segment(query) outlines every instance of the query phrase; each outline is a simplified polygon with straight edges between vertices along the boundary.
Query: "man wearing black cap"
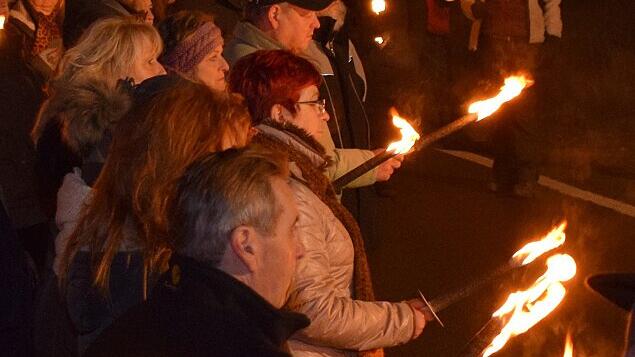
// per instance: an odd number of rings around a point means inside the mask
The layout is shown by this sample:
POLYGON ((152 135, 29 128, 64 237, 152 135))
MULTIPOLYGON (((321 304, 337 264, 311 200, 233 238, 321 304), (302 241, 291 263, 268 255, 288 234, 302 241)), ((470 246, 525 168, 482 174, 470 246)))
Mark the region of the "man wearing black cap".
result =
POLYGON ((305 50, 312 39, 314 30, 320 26, 315 12, 326 8, 333 0, 290 0, 286 1, 274 0, 247 0, 244 8, 245 20, 237 25, 234 31, 234 39, 225 47, 225 56, 231 65, 244 56, 261 49, 286 49, 298 54, 305 50))

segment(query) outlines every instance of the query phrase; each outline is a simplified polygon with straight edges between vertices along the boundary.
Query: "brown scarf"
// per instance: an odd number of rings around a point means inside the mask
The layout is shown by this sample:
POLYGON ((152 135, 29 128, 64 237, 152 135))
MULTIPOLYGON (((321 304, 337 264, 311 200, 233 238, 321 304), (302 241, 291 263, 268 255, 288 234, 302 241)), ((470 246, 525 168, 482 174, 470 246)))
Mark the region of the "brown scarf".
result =
POLYGON ((31 52, 34 55, 38 55, 49 47, 53 41, 61 38, 61 33, 60 26, 58 23, 58 14, 60 9, 59 4, 56 9, 48 15, 43 14, 34 10, 33 12, 33 19, 36 27, 34 36, 34 40, 31 52))
MULTIPOLYGON (((259 133, 253 138, 253 142, 258 143, 270 149, 282 152, 288 155, 290 161, 295 163, 302 173, 302 181, 321 201, 327 205, 338 220, 343 224, 352 240, 354 251, 354 276, 353 280, 354 298, 358 300, 369 301, 375 301, 372 284, 371 275, 365 250, 364 243, 360 229, 354 217, 339 201, 329 179, 324 175, 323 170, 330 162, 323 147, 305 131, 288 123, 283 124, 267 121, 265 125, 270 126, 302 141, 325 160, 325 164, 319 168, 302 152, 290 145, 286 144, 274 137, 259 133)), ((364 357, 384 357, 383 349, 377 349, 366 351, 360 351, 357 356, 364 357)))

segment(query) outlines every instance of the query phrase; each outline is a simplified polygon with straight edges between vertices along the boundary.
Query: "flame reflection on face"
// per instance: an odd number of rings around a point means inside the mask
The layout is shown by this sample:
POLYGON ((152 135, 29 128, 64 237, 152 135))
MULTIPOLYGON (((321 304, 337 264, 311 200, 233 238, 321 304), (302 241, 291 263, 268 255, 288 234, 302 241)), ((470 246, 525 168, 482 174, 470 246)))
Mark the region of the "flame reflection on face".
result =
POLYGON ((499 94, 491 98, 473 103, 469 106, 468 111, 470 113, 478 115, 478 120, 481 120, 489 116, 499 109, 502 104, 511 100, 519 95, 525 87, 526 87, 534 82, 524 76, 512 76, 505 79, 504 84, 501 88, 499 94))
POLYGON ((576 274, 576 264, 571 256, 564 254, 558 254, 549 258, 547 262, 547 271, 528 289, 510 294, 507 300, 500 309, 495 312, 492 316, 506 322, 500 333, 483 352, 484 357, 489 356, 503 348, 509 339, 525 332, 547 316, 559 305, 567 292, 561 282, 569 280, 576 274))
POLYGON ((400 130, 402 137, 400 141, 394 142, 388 146, 387 151, 393 152, 397 154, 404 154, 408 152, 413 147, 417 140, 419 140, 420 136, 408 122, 408 121, 399 116, 398 112, 393 108, 391 108, 391 113, 394 127, 395 126, 400 130))

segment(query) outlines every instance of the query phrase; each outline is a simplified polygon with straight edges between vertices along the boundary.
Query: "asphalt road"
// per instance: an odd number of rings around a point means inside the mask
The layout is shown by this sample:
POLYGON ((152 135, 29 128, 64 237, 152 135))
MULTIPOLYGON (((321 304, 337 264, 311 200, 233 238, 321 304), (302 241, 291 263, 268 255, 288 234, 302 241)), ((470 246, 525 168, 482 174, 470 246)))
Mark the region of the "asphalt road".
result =
MULTIPOLYGON (((568 292, 564 300, 554 312, 525 334, 516 337, 501 351, 493 356, 562 356, 566 331, 573 333, 574 356, 621 356, 627 314, 585 287, 585 278, 595 273, 610 271, 635 271, 635 219, 541 187, 533 199, 502 197, 485 190, 490 169, 435 150, 428 150, 408 159, 391 183, 397 192, 394 196, 380 198, 375 239, 367 245, 378 299, 397 301, 415 297, 419 288, 431 299, 485 275, 507 261, 514 252, 526 243, 549 231, 563 219, 568 219, 567 240, 561 251, 574 256, 578 268, 576 277, 565 284, 568 292)), ((388 356, 457 356, 512 290, 527 288, 545 269, 544 261, 538 261, 529 268, 508 275, 440 313, 445 329, 434 323, 428 325, 419 339, 408 344, 386 350, 388 356)))

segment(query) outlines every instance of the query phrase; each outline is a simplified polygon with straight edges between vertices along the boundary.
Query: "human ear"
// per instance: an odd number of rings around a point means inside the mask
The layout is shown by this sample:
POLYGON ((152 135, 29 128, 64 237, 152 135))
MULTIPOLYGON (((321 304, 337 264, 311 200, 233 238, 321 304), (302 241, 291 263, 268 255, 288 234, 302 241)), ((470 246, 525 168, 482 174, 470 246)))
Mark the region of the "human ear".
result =
POLYGON ((258 250, 257 243, 257 233, 253 227, 245 226, 240 226, 232 230, 229 244, 234 254, 238 259, 250 272, 256 271, 258 262, 257 261, 257 254, 258 250))
POLYGON ((279 18, 281 10, 281 7, 278 5, 272 5, 269 10, 267 14, 267 18, 270 24, 270 25, 274 30, 279 28, 279 18))
POLYGON ((281 105, 279 104, 274 104, 271 109, 270 116, 274 121, 282 123, 283 122, 287 119, 285 114, 289 111, 281 105))

